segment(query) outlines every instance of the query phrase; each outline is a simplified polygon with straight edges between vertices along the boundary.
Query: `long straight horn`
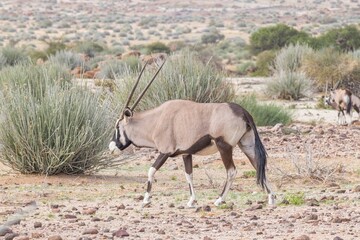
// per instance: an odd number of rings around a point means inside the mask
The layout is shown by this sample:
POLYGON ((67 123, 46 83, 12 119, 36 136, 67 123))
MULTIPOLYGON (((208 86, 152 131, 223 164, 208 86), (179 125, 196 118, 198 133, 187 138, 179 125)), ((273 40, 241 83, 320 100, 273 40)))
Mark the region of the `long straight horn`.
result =
POLYGON ((165 63, 165 61, 164 61, 155 74, 151 80, 139 96, 133 105, 130 109, 132 110, 130 111, 133 111, 139 102, 150 86, 155 79, 158 74, 162 68, 165 63))
POLYGON ((128 98, 120 114, 120 120, 123 117, 124 111, 128 106, 135 91, 138 84, 145 69, 148 63, 147 60, 142 68, 140 73, 131 91, 131 93, 130 93, 128 98))

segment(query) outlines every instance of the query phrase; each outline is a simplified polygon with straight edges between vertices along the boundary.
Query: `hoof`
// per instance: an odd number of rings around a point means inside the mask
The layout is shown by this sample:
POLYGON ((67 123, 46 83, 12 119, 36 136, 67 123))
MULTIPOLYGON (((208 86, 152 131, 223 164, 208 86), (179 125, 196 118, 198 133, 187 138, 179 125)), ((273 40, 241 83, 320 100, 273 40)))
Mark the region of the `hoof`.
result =
POLYGON ((219 206, 224 203, 225 203, 225 200, 224 202, 220 196, 214 203, 214 205, 218 207, 219 206))
POLYGON ((196 200, 192 201, 189 201, 187 204, 187 208, 194 208, 197 206, 195 206, 197 202, 196 200))
POLYGON ((149 207, 151 204, 151 202, 143 202, 142 204, 142 208, 149 207))
POLYGON ((274 206, 275 204, 276 195, 270 194, 268 196, 268 204, 274 206))

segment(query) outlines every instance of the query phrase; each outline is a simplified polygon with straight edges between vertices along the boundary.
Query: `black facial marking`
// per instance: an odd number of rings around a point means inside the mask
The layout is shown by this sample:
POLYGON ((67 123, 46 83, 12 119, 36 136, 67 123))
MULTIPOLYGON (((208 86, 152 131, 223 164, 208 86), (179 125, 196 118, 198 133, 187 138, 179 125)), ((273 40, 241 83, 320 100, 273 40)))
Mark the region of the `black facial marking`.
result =
POLYGON ((129 139, 125 131, 124 131, 121 133, 118 126, 117 125, 115 133, 113 135, 112 141, 114 141, 116 145, 116 147, 120 149, 120 150, 124 150, 125 149, 132 143, 129 139), (120 140, 121 136, 122 133, 124 135, 125 143, 124 145, 122 144, 120 140))

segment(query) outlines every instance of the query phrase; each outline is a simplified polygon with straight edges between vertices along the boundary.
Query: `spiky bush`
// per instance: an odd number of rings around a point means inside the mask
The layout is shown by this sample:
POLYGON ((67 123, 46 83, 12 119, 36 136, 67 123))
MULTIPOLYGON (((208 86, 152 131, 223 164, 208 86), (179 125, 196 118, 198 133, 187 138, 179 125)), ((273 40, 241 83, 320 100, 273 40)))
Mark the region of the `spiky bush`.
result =
MULTIPOLYGON (((54 68, 49 70, 47 66, 36 67, 31 66, 21 69, 24 73, 18 79, 7 81, 7 88, 2 88, 0 109, 2 117, 0 127, 0 140, 3 146, 0 161, 5 164, 22 173, 39 173, 48 175, 62 173, 72 174, 82 173, 100 168, 106 165, 101 159, 101 153, 105 148, 109 138, 111 127, 107 118, 110 114, 99 97, 90 91, 76 87, 60 78, 65 74, 61 71, 54 74, 54 68)), ((15 75, 11 70, 18 73, 19 69, 15 68, 0 72, 1 79, 10 79, 15 75)))
POLYGON ((78 42, 73 48, 76 52, 81 53, 87 54, 90 57, 94 57, 96 53, 99 53, 105 50, 105 47, 98 43, 88 41, 84 41, 82 42, 78 42))
MULTIPOLYGON (((168 100, 175 99, 186 99, 198 102, 225 102, 232 101, 234 97, 234 92, 232 86, 228 83, 224 81, 224 75, 213 67, 211 64, 204 64, 198 60, 198 56, 194 53, 188 50, 184 50, 178 54, 170 56, 155 81, 141 101, 137 109, 142 110, 155 107, 168 100)), ((117 98, 117 104, 125 102, 130 91, 138 75, 137 71, 128 70, 116 80, 118 85, 117 98)), ((138 95, 143 88, 154 74, 157 69, 149 67, 144 73, 141 81, 134 96, 138 95)))
POLYGON ((260 104, 257 100, 253 94, 248 96, 240 97, 235 101, 248 111, 252 116, 257 126, 273 126, 278 123, 281 123, 285 125, 291 123, 292 119, 292 114, 286 108, 278 106, 274 104, 260 104))
POLYGON ((300 72, 290 72, 283 71, 275 73, 271 80, 267 82, 266 91, 269 96, 276 98, 291 100, 297 100, 303 97, 308 97, 312 95, 314 90, 314 86, 312 80, 307 77, 304 73, 300 72))
POLYGON ((298 44, 294 45, 290 45, 281 49, 277 54, 275 58, 273 68, 274 66, 274 71, 278 71, 295 72, 300 69, 303 63, 305 57, 312 53, 314 53, 313 52, 312 48, 311 48, 306 45, 302 45, 298 44))
POLYGON ((23 50, 17 48, 11 47, 5 47, 0 50, 0 71, 3 67, 8 66, 14 66, 18 64, 22 64, 29 63, 30 61, 29 57, 25 54, 23 50))
POLYGON ((107 62, 101 66, 101 70, 100 71, 97 75, 97 78, 104 79, 115 79, 119 76, 126 72, 129 67, 126 63, 126 62, 119 60, 112 60, 107 62))
POLYGON ((57 52, 55 53, 57 54, 49 56, 50 57, 48 59, 50 63, 57 65, 62 65, 66 67, 71 70, 77 67, 85 67, 85 63, 84 61, 78 53, 71 52, 71 51, 62 50, 57 52))

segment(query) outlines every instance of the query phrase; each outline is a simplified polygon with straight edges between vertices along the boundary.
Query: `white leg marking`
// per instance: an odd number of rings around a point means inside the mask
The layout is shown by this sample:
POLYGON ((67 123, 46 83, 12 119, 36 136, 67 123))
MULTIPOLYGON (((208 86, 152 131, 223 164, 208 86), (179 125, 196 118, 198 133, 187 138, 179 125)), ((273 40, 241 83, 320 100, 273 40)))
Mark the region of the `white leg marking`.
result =
POLYGON ((223 194, 214 202, 215 206, 218 206, 225 201, 227 195, 234 180, 236 176, 237 172, 237 170, 233 167, 229 169, 227 173, 227 180, 224 189, 223 194))
MULTIPOLYGON (((157 171, 154 167, 150 167, 149 171, 148 172, 148 184, 150 184, 150 188, 151 187, 154 177, 155 172, 157 171)), ((149 192, 147 191, 144 196, 143 202, 143 206, 149 205, 151 201, 150 202, 151 195, 149 190, 149 192)))
POLYGON ((196 207, 195 206, 196 198, 194 189, 193 184, 193 176, 194 175, 190 174, 185 173, 186 179, 189 185, 191 191, 191 195, 188 204, 187 202, 187 207, 192 208, 196 207))

